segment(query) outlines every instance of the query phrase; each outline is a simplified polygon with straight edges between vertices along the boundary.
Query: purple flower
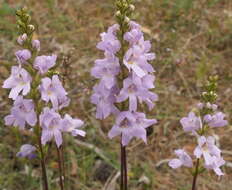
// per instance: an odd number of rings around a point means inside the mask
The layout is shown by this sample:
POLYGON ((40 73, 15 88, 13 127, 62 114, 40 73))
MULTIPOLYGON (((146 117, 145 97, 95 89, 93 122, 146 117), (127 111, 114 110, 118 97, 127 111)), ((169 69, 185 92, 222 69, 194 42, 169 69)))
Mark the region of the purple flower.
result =
POLYGON ((97 48, 106 52, 108 52, 112 54, 114 54, 118 52, 121 46, 120 43, 121 42, 117 39, 116 32, 119 28, 118 24, 114 25, 108 29, 107 33, 103 32, 102 34, 101 32, 101 37, 102 41, 97 44, 97 48))
POLYGON ((20 147, 20 151, 15 155, 18 157, 26 157, 30 159, 32 159, 36 157, 37 156, 33 153, 36 151, 36 147, 29 144, 25 144, 20 147))
POLYGON ((92 69, 91 71, 91 75, 98 79, 102 79, 101 80, 102 85, 106 86, 109 89, 116 85, 116 80, 115 76, 118 75, 119 71, 120 71, 120 67, 118 58, 114 56, 109 56, 111 57, 107 57, 104 59, 100 59, 95 61, 95 65, 92 69))
POLYGON ((34 64, 34 68, 38 70, 39 70, 40 74, 44 74, 47 73, 48 70, 53 67, 56 63, 57 56, 55 55, 51 55, 53 56, 39 56, 35 58, 34 64))
POLYGON ((64 108, 69 106, 70 102, 70 98, 69 98, 66 96, 61 96, 63 97, 59 97, 58 100, 58 105, 59 105, 58 109, 60 110, 64 108))
POLYGON ((133 137, 136 137, 142 139, 146 144, 146 128, 156 123, 156 120, 152 119, 147 119, 145 118, 145 114, 136 112, 135 113, 127 112, 129 111, 124 111, 120 113, 119 113, 116 119, 116 123, 115 124, 109 132, 108 135, 111 139, 117 136, 121 135, 122 137, 122 145, 124 146, 128 145, 128 144, 133 137))
POLYGON ((40 41, 38 40, 32 40, 32 47, 38 51, 40 51, 40 41))
POLYGON ((141 39, 135 44, 130 47, 126 53, 124 57, 124 65, 129 69, 127 70, 135 72, 138 77, 144 77, 149 71, 150 73, 154 72, 153 66, 149 64, 148 61, 155 59, 155 54, 153 53, 149 53, 149 52, 151 48, 151 43, 148 41, 144 41, 144 39, 142 36, 141 39))
POLYGON ((221 176, 225 174, 221 171, 220 167, 225 164, 225 162, 223 158, 221 157, 212 156, 211 160, 212 160, 211 164, 208 165, 206 164, 203 166, 208 169, 213 169, 215 173, 219 176, 221 176))
POLYGON ((141 80, 136 80, 132 78, 134 77, 129 76, 128 78, 124 79, 123 83, 123 87, 120 92, 117 98, 117 102, 120 102, 125 101, 128 97, 129 99, 129 110, 132 111, 136 111, 137 109, 137 98, 138 98, 140 102, 144 101, 149 105, 147 106, 151 105, 150 109, 151 108, 153 108, 153 104, 152 102, 157 100, 157 95, 151 92, 149 92, 147 88, 145 88, 141 80))
POLYGON ((26 123, 31 126, 35 126, 36 122, 37 122, 37 118, 36 114, 34 110, 34 104, 32 100, 30 99, 23 99, 23 97, 22 96, 18 96, 14 103, 14 105, 12 109, 11 110, 11 114, 5 117, 4 120, 5 120, 5 124, 9 126, 11 125, 19 127, 20 129, 24 129, 25 127, 26 123))
POLYGON ((43 111, 40 116, 40 125, 42 128, 42 132, 41 141, 44 146, 45 144, 53 139, 55 139, 55 141, 58 148, 62 143, 62 135, 61 131, 62 131, 61 121, 61 116, 56 112, 52 109, 49 109, 47 106, 43 111))
POLYGON ((175 169, 181 167, 182 165, 187 167, 191 168, 193 167, 193 163, 191 157, 184 151, 186 150, 180 149, 176 150, 175 151, 176 156, 177 154, 178 159, 174 159, 170 160, 168 164, 171 168, 175 169))
POLYGON ((224 120, 225 114, 224 114, 221 112, 217 112, 216 114, 212 115, 208 114, 204 116, 204 121, 208 123, 207 124, 211 127, 223 127, 227 125, 228 125, 228 121, 226 120, 224 120))
POLYGON ((107 89, 106 87, 101 84, 100 84, 93 86, 94 93, 91 97, 91 103, 95 104, 97 107, 96 114, 96 118, 101 119, 103 119, 107 117, 112 113, 116 114, 118 111, 114 104, 116 101, 115 93, 116 95, 118 91, 118 90, 116 86, 112 87, 111 89, 107 89))
POLYGON ((21 64, 26 64, 27 63, 27 59, 28 61, 31 57, 31 52, 27 49, 22 49, 24 50, 20 50, 15 53, 17 59, 20 65, 21 64))
POLYGON ((11 97, 14 101, 22 90, 22 95, 26 95, 29 93, 30 89, 31 77, 28 72, 24 69, 20 67, 16 66, 13 66, 11 69, 11 74, 9 78, 4 81, 3 88, 11 89, 9 96, 10 99, 11 97))
POLYGON ((143 34, 141 30, 139 29, 132 29, 132 30, 126 33, 125 32, 124 39, 127 41, 132 45, 136 43, 142 38, 143 34))
POLYGON ((40 89, 41 95, 41 99, 47 102, 51 101, 54 109, 58 109, 59 107, 59 102, 62 102, 59 100, 64 100, 67 93, 63 87, 62 84, 59 79, 57 75, 53 75, 51 79, 47 77, 43 78, 41 81, 40 89))
POLYGON ((198 139, 198 145, 195 149, 194 151, 194 155, 198 158, 202 158, 200 157, 203 156, 205 161, 206 166, 207 165, 211 165, 213 162, 213 156, 216 156, 218 159, 220 156, 221 152, 219 148, 215 145, 215 139, 211 136, 207 137, 201 136, 198 139))
POLYGON ((27 39, 27 35, 25 32, 24 34, 19 36, 17 40, 17 41, 19 45, 23 45, 23 44, 26 40, 27 39))
POLYGON ((200 117, 196 116, 194 112, 190 112, 188 115, 188 117, 183 117, 180 121, 180 122, 182 126, 184 131, 187 132, 193 132, 197 130, 202 128, 202 122, 200 117))
POLYGON ((80 136, 84 137, 86 134, 86 132, 82 130, 78 129, 79 128, 84 124, 84 122, 78 119, 73 119, 70 115, 66 114, 65 115, 65 116, 61 123, 62 129, 65 132, 69 132, 74 136, 80 135, 80 136))

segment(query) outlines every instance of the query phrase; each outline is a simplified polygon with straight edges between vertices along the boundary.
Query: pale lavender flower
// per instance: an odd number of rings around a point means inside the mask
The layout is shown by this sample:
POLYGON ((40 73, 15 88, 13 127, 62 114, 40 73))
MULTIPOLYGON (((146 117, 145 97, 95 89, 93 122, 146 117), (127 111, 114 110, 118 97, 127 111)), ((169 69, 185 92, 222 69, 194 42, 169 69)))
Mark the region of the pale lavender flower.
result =
POLYGON ((196 116, 194 112, 190 112, 188 115, 188 117, 183 117, 180 121, 180 122, 182 126, 184 131, 187 132, 193 132, 197 130, 202 128, 202 122, 200 117, 196 116))
POLYGON ((65 115, 65 116, 63 120, 61 121, 62 131, 71 133, 74 137, 75 136, 79 135, 83 137, 86 135, 86 132, 82 130, 78 129, 85 123, 81 120, 77 119, 73 119, 70 115, 66 114, 65 115))
POLYGON ((125 33, 124 38, 126 41, 127 41, 132 45, 136 43, 140 40, 143 35, 142 31, 139 29, 133 29, 130 31, 125 33))
POLYGON ((212 156, 211 160, 212 160, 211 164, 207 165, 206 163, 204 166, 205 168, 214 170, 215 173, 219 176, 221 176, 225 174, 221 171, 220 167, 224 165, 225 163, 224 159, 221 157, 212 156))
POLYGON ((15 155, 18 157, 26 157, 30 159, 32 159, 36 157, 37 156, 33 153, 36 151, 36 147, 29 144, 25 144, 20 147, 20 151, 15 155))
POLYGON ((202 158, 200 157, 203 156, 206 165, 211 165, 213 162, 213 156, 216 156, 217 158, 221 157, 221 152, 219 148, 215 145, 215 139, 211 136, 207 137, 201 136, 198 139, 198 145, 195 149, 194 151, 194 155, 198 158, 202 158))
POLYGON ((102 84, 98 84, 93 87, 94 94, 91 97, 91 103, 95 104, 97 107, 96 114, 96 118, 101 119, 103 119, 107 117, 112 113, 116 114, 118 111, 114 104, 116 101, 115 93, 116 95, 118 91, 118 88, 115 86, 110 89, 108 89, 104 86, 102 84))
POLYGON ((39 74, 43 74, 47 73, 48 70, 53 67, 56 63, 57 56, 55 55, 50 56, 46 56, 42 55, 44 56, 39 56, 35 58, 34 65, 33 65, 35 69, 36 69, 41 73, 39 74))
POLYGON ((27 39, 27 35, 25 32, 22 36, 21 34, 17 39, 17 41, 19 45, 23 45, 23 44, 26 40, 27 39))
POLYGON ((40 125, 42 128, 42 132, 41 141, 43 145, 52 140, 55 139, 55 141, 58 148, 62 143, 62 132, 61 134, 62 129, 61 122, 62 120, 60 115, 52 109, 50 109, 47 107, 43 109, 43 111, 40 116, 40 125))
POLYGON ((177 149, 179 150, 175 150, 175 154, 177 155, 178 159, 174 159, 170 160, 168 164, 171 168, 175 169, 181 167, 182 165, 187 167, 191 168, 193 167, 193 163, 191 157, 187 154, 185 150, 181 149, 177 149))
POLYGON ((9 96, 10 99, 11 97, 14 101, 22 90, 22 95, 26 95, 29 93, 30 89, 31 77, 28 72, 24 69, 20 67, 16 66, 12 66, 11 70, 11 74, 9 78, 5 80, 3 84, 3 88, 11 89, 9 96))
POLYGON ((227 125, 228 125, 228 121, 226 120, 224 120, 225 114, 221 112, 218 112, 213 115, 208 114, 204 116, 204 121, 208 123, 207 124, 211 127, 223 127, 227 125))
POLYGON ((147 119, 145 114, 140 112, 134 112, 133 114, 135 118, 135 122, 133 126, 133 133, 131 134, 135 135, 133 136, 141 139, 146 143, 147 141, 147 135, 146 130, 143 130, 150 126, 157 123, 157 120, 155 119, 147 119))
MULTIPOLYGON (((125 111, 123 111, 117 116, 115 125, 112 128, 109 132, 108 135, 110 139, 111 139, 117 136, 122 136, 122 138, 121 142, 123 146, 126 146, 134 136, 134 129, 133 124, 134 124, 136 120, 134 116, 131 112, 125 111)), ((141 128, 141 130, 142 134, 146 133, 146 130, 143 128, 141 128)))
POLYGON ((31 126, 35 126, 35 125, 37 121, 37 117, 34 109, 34 105, 33 100, 29 99, 23 99, 23 97, 22 96, 18 96, 14 103, 13 109, 12 107, 11 110, 11 114, 7 116, 4 118, 5 122, 5 124, 9 126, 11 125, 21 128, 19 129, 24 129, 26 124, 26 123, 31 126))
POLYGON ((60 110, 64 108, 69 106, 70 102, 70 98, 69 98, 66 96, 61 96, 63 97, 59 97, 58 100, 58 105, 59 105, 58 109, 60 110))
POLYGON ((32 40, 32 47, 38 51, 40 51, 40 41, 38 40, 32 40))
POLYGON ((47 102, 51 101, 54 109, 58 109, 59 107, 59 103, 61 99, 63 100, 67 94, 67 93, 63 87, 62 84, 59 79, 57 75, 53 75, 51 79, 47 77, 43 78, 41 81, 40 89, 41 95, 41 99, 47 102))
POLYGON ((121 135, 122 137, 122 145, 125 146, 131 141, 133 137, 136 137, 142 139, 146 144, 147 139, 146 138, 146 128, 156 123, 156 120, 152 119, 146 119, 145 114, 136 112, 134 113, 132 113, 128 111, 123 111, 117 115, 116 122, 115 124, 109 132, 108 135, 111 139, 117 136, 121 135))
POLYGON ((117 102, 121 102, 127 100, 125 99, 129 98, 129 110, 132 111, 136 111, 137 109, 137 100, 138 98, 140 102, 146 101, 144 102, 148 104, 149 107, 151 105, 150 109, 151 108, 153 108, 153 104, 152 102, 157 100, 157 95, 151 92, 146 88, 144 86, 141 80, 134 80, 134 78, 130 76, 128 78, 124 79, 123 83, 123 87, 120 92, 117 98, 117 102))
POLYGON ((101 33, 101 37, 102 41, 97 44, 97 48, 103 51, 108 52, 114 54, 118 52, 121 46, 120 43, 121 42, 117 39, 116 32, 119 28, 120 27, 116 24, 114 25, 107 30, 109 31, 101 33))
POLYGON ((116 80, 115 76, 118 75, 119 71, 120 71, 120 67, 118 58, 114 56, 109 56, 111 57, 107 57, 104 59, 99 59, 95 61, 95 65, 92 69, 91 71, 91 75, 98 79, 101 79, 100 83, 104 83, 102 84, 107 87, 109 89, 116 85, 116 80))
POLYGON ((28 49, 24 49, 22 50, 18 50, 15 54, 17 59, 20 65, 21 64, 26 64, 27 63, 27 59, 28 61, 31 57, 31 53, 28 49))

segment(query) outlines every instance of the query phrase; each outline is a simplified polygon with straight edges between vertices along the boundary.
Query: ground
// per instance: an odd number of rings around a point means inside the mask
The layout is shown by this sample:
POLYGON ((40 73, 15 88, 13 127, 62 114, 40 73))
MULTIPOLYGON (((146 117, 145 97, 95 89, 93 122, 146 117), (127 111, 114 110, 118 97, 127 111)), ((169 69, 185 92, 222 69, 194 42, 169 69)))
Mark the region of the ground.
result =
MULTIPOLYGON (((203 84, 209 75, 215 74, 219 75, 218 102, 221 110, 225 112, 230 123, 232 122, 232 108, 231 104, 232 92, 232 0, 134 0, 136 10, 133 18, 142 25, 146 38, 152 41, 152 49, 156 54, 157 58, 152 63, 156 71, 156 87, 154 91, 159 95, 159 100, 155 108, 150 112, 146 110, 150 118, 157 118, 158 124, 153 126, 149 131, 148 141, 147 145, 138 140, 133 141, 128 148, 129 190, 190 190, 192 177, 186 168, 173 170, 168 167, 166 160, 172 158, 174 149, 184 147, 189 150, 193 149, 195 141, 191 136, 184 134, 179 122, 180 118, 186 115, 199 102, 203 84)), ((40 1, 0 0, 0 83, 9 76, 9 65, 17 63, 13 53, 20 47, 16 45, 17 33, 15 11, 18 7, 27 6, 32 16, 32 23, 36 26, 37 36, 41 41, 42 47, 41 54, 57 53, 60 65, 59 69, 72 100, 71 106, 67 109, 71 114, 84 120, 87 137, 82 139, 65 136, 66 161, 68 189, 95 190, 102 189, 114 190, 114 187, 106 188, 110 181, 114 185, 114 178, 117 174, 119 167, 119 153, 120 149, 118 139, 111 140, 107 139, 107 133, 112 125, 112 119, 110 118, 102 122, 95 119, 95 108, 90 102, 91 90, 96 81, 91 77, 89 72, 95 60, 104 56, 95 46, 100 39, 99 34, 107 29, 111 24, 115 23, 114 12, 114 0, 44 0, 40 1)), ((0 105, 0 190, 35 190, 40 189, 40 170, 38 161, 34 160, 30 161, 14 157, 21 144, 28 142, 30 138, 27 133, 19 133, 16 129, 4 126, 3 117, 9 113, 11 102, 7 97, 7 91, 1 88, 0 105)), ((220 179, 212 172, 206 172, 199 176, 199 190, 231 190, 232 184, 232 158, 231 143, 232 127, 230 125, 224 128, 215 130, 224 157, 228 164, 222 170, 227 174, 220 179)), ((55 149, 52 145, 50 156, 47 157, 49 180, 51 189, 58 189, 57 161, 50 158, 57 156, 55 149)))

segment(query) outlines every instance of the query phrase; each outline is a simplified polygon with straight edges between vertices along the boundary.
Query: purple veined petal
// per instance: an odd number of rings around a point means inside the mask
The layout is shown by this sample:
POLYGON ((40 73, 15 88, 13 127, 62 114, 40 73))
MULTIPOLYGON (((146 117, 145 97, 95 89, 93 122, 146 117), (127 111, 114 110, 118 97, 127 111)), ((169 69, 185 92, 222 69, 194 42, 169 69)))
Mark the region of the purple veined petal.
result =
POLYGON ((147 138, 146 134, 146 130, 144 128, 140 127, 133 127, 133 130, 131 131, 131 135, 141 139, 146 143, 147 143, 147 139, 146 136, 147 138))
POLYGON ((56 142, 57 147, 61 147, 59 146, 61 145, 63 140, 62 141, 62 136, 60 131, 59 130, 55 130, 57 131, 54 131, 55 142, 56 142))
POLYGON ((31 88, 30 87, 30 83, 27 83, 24 87, 22 93, 24 96, 28 94, 29 93, 31 88))
POLYGON ((215 167, 214 172, 219 176, 225 175, 224 174, 220 168, 216 168, 215 167))
POLYGON ((202 156, 202 152, 200 147, 198 146, 197 146, 194 151, 194 156, 195 154, 196 158, 200 158, 202 156))
POLYGON ((182 162, 178 159, 174 159, 170 160, 168 164, 171 168, 176 169, 182 166, 182 162))
POLYGON ((14 116, 10 115, 6 115, 8 116, 5 116, 4 121, 5 121, 5 125, 10 126, 11 124, 12 126, 15 120, 14 116))
POLYGON ((86 132, 82 130, 76 129, 75 129, 71 132, 73 136, 75 136, 79 135, 83 137, 87 136, 86 135, 86 132))
POLYGON ((109 130, 108 137, 111 139, 121 134, 121 130, 118 126, 114 125, 110 131, 109 130))
POLYGON ((129 110, 132 111, 136 111, 137 109, 137 99, 135 95, 133 94, 131 95, 129 95, 129 110))
POLYGON ((44 146, 47 142, 51 141, 52 137, 51 131, 50 133, 48 130, 42 130, 41 142, 44 146))
POLYGON ((206 165, 210 165, 211 164, 213 160, 212 161, 212 157, 207 151, 203 151, 203 155, 205 162, 206 165))
POLYGON ((140 68, 137 64, 132 63, 131 68, 138 76, 142 78, 143 77, 146 75, 146 72, 140 68))
POLYGON ((12 88, 9 94, 9 98, 12 98, 14 101, 16 99, 20 92, 23 88, 23 86, 16 86, 12 88))
POLYGON ((125 132, 123 133, 122 134, 122 144, 123 146, 127 146, 131 140, 132 138, 133 137, 129 134, 125 132))
POLYGON ((26 119, 27 123, 31 126, 35 126, 35 125, 37 122, 37 117, 35 112, 33 111, 31 111, 31 112, 27 114, 26 119))

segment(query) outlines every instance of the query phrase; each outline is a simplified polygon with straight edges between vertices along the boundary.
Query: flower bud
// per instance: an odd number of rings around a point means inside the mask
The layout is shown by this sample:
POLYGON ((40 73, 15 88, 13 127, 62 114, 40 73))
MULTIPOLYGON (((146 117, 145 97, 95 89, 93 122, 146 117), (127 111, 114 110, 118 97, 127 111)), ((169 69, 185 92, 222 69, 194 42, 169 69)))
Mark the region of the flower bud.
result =
POLYGON ((132 4, 131 3, 129 7, 131 11, 134 11, 135 10, 135 6, 132 4))
POLYGON ((35 29, 34 25, 28 25, 29 30, 34 31, 35 29))
POLYGON ((124 19, 126 23, 129 23, 130 21, 130 19, 126 16, 124 19))
POLYGON ((32 43, 32 47, 38 51, 40 51, 40 41, 38 40, 33 40, 32 43))
POLYGON ((24 41, 26 41, 27 37, 27 35, 25 32, 23 35, 19 36, 17 40, 18 44, 23 45, 24 41))
POLYGON ((118 11, 114 14, 118 17, 122 14, 120 13, 122 12, 118 11))

